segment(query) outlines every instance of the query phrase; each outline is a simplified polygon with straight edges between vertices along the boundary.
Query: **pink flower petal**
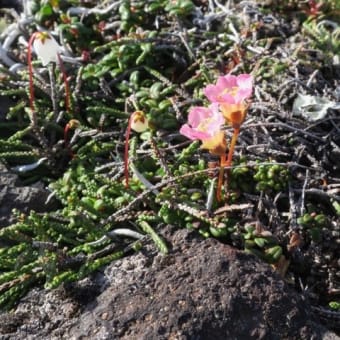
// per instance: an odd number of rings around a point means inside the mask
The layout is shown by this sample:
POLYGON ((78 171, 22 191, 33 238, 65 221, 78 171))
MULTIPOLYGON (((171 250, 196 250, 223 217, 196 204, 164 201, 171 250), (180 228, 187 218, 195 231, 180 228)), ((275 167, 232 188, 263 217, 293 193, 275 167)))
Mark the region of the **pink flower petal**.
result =
POLYGON ((242 88, 246 88, 251 89, 253 85, 253 77, 249 74, 242 74, 237 77, 237 85, 242 88))
POLYGON ((208 85, 207 85, 203 91, 205 95, 210 101, 214 103, 214 102, 218 102, 217 98, 220 91, 217 91, 217 89, 215 85, 210 84, 208 85))
POLYGON ((242 74, 238 76, 231 75, 219 76, 216 85, 209 84, 204 90, 204 93, 207 97, 212 103, 229 104, 237 104, 245 100, 250 97, 252 93, 253 81, 253 77, 248 74, 242 74))
POLYGON ((252 94, 253 88, 253 78, 251 75, 247 74, 242 74, 238 76, 237 82, 239 89, 236 96, 235 97, 237 103, 249 98, 252 94))
POLYGON ((184 124, 180 129, 180 133, 190 139, 193 140, 199 139, 202 140, 209 138, 210 138, 210 135, 204 132, 198 131, 190 127, 188 124, 184 124))
POLYGON ((237 77, 233 75, 227 75, 223 76, 220 76, 217 81, 216 86, 220 88, 222 91, 227 88, 231 89, 232 88, 237 86, 237 77))
POLYGON ((220 95, 219 102, 220 103, 226 105, 224 104, 228 104, 232 105, 236 103, 236 97, 234 93, 234 95, 226 92, 226 93, 220 95))
POLYGON ((239 103, 243 102, 251 96, 252 92, 250 89, 250 91, 247 89, 239 89, 236 94, 235 94, 233 99, 235 104, 241 104, 239 103))
POLYGON ((210 121, 208 125, 208 130, 212 136, 213 135, 217 132, 217 131, 221 129, 221 125, 223 125, 225 121, 225 120, 222 114, 219 109, 219 105, 216 103, 214 103, 210 105, 209 108, 211 111, 212 115, 210 121))
POLYGON ((188 124, 192 126, 194 128, 198 126, 202 121, 202 120, 207 119, 211 116, 211 113, 209 109, 205 107, 192 107, 189 112, 188 119, 188 124))
POLYGON ((220 131, 222 123, 224 125, 224 118, 222 114, 219 110, 219 104, 212 104, 208 107, 194 107, 190 109, 188 120, 188 124, 184 124, 180 129, 180 133, 190 139, 199 139, 203 141, 210 138, 218 132, 220 131))

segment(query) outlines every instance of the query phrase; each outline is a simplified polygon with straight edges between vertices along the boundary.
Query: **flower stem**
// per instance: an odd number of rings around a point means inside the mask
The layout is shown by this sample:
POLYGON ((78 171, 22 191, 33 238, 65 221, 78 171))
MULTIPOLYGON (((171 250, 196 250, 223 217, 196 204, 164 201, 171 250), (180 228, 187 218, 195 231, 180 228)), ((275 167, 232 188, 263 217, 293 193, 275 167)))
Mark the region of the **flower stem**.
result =
POLYGON ((53 122, 55 122, 58 115, 58 107, 57 103, 58 101, 56 88, 55 75, 54 77, 55 70, 55 66, 52 62, 48 67, 50 81, 51 91, 51 97, 53 109, 53 122))
POLYGON ((226 156, 224 153, 220 158, 220 166, 218 180, 216 195, 216 198, 219 203, 222 199, 222 195, 221 194, 222 190, 222 186, 224 179, 224 166, 226 162, 226 156))
POLYGON ((35 110, 35 106, 34 87, 33 76, 32 55, 32 47, 34 40, 36 37, 36 32, 31 35, 31 36, 28 43, 27 62, 28 66, 29 78, 29 100, 31 112, 31 121, 32 125, 36 125, 37 124, 35 110))
MULTIPOLYGON (((220 167, 218 180, 216 196, 217 201, 220 202, 222 201, 222 193, 221 195, 222 190, 222 186, 224 179, 224 167, 230 167, 232 163, 232 159, 235 147, 238 137, 240 130, 240 128, 234 128, 234 131, 230 145, 227 159, 225 154, 221 155, 220 162, 220 167)), ((231 169, 228 169, 228 175, 230 170, 231 169)), ((229 179, 229 174, 228 177, 229 179)))
POLYGON ((59 53, 57 53, 58 62, 59 62, 60 71, 61 71, 65 87, 65 104, 66 112, 69 113, 70 113, 71 106, 70 102, 70 90, 66 72, 65 69, 62 59, 59 53))
POLYGON ((232 160, 235 147, 238 137, 238 136, 240 132, 240 128, 234 128, 234 130, 232 138, 230 145, 227 159, 224 165, 230 167, 232 163, 232 160))
POLYGON ((124 163, 124 169, 125 183, 125 187, 128 188, 129 186, 129 175, 128 166, 129 148, 129 141, 131 130, 132 116, 130 116, 128 123, 128 124, 125 137, 125 144, 124 163))
POLYGON ((67 146, 68 146, 68 134, 70 130, 70 123, 68 123, 65 125, 64 132, 64 145, 67 146))

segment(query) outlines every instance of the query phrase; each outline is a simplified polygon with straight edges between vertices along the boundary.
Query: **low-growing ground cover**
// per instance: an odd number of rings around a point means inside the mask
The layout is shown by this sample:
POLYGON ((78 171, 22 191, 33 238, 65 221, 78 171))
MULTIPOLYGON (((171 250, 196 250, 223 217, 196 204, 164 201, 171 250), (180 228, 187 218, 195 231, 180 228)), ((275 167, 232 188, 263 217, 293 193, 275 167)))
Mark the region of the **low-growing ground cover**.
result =
MULTIPOLYGON (((0 114, 0 161, 17 174, 26 186, 42 181, 60 203, 60 209, 45 213, 15 211, 17 222, 0 229, 0 306, 8 309, 33 286, 40 285, 50 288, 85 277, 102 266, 142 248, 145 241, 151 238, 162 253, 167 253, 167 245, 157 233, 167 224, 194 229, 205 237, 212 237, 256 255, 270 263, 298 290, 307 291, 314 303, 334 311, 339 308, 339 260, 335 252, 339 245, 339 166, 339 116, 340 86, 339 8, 334 0, 320 6, 312 2, 286 1, 277 2, 235 1, 227 3, 183 0, 179 1, 113 1, 91 2, 35 1, 33 8, 24 8, 20 16, 10 11, 4 11, 4 30, 1 36, 1 95, 8 105, 0 114), (179 133, 191 107, 209 105, 203 90, 207 85, 216 83, 218 76, 229 74, 251 74, 254 80, 253 95, 235 147, 232 167, 226 169, 221 201, 216 199, 216 189, 220 158, 200 148, 200 142, 189 140, 179 133), (36 31, 45 31, 60 44, 60 58, 45 64, 29 45, 30 38, 36 31), (131 130, 130 139, 126 138, 130 116, 139 110, 147 120, 149 129, 131 130)), ((228 146, 234 131, 227 123, 223 128, 228 146)))

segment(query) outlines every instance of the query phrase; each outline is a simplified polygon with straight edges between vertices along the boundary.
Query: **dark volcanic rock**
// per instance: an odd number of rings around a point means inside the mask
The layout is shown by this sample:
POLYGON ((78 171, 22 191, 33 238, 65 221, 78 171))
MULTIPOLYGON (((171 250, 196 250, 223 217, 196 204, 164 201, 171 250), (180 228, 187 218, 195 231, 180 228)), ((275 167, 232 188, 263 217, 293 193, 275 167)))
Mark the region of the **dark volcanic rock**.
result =
POLYGON ((139 253, 115 262, 92 278, 49 292, 34 290, 21 302, 15 311, 0 316, 8 326, 0 326, 0 334, 7 334, 3 339, 20 339, 29 336, 35 339, 173 339, 309 339, 337 339, 336 335, 327 331, 314 320, 308 303, 285 283, 270 267, 255 258, 212 239, 202 240, 194 233, 182 229, 168 236, 168 241, 174 246, 169 255, 163 256, 156 253, 151 246, 143 253, 139 253))
POLYGON ((14 222, 12 214, 12 209, 15 208, 25 213, 29 213, 31 209, 37 212, 43 212, 52 210, 57 208, 58 204, 53 198, 47 205, 46 201, 50 193, 48 190, 44 189, 42 185, 28 186, 23 186, 16 175, 7 171, 5 167, 0 162, 0 227, 6 226, 14 222))

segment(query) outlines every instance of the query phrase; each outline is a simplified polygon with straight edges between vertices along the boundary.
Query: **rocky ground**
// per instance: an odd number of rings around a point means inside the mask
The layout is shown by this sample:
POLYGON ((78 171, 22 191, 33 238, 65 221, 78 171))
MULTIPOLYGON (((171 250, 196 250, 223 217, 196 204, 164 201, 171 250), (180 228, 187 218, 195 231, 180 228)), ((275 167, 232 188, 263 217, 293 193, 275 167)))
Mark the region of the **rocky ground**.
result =
MULTIPOLYGON (((133 7, 125 3, 83 1, 57 6, 42 2, 34 8, 34 16, 19 5, 18 12, 25 10, 26 19, 6 9, 1 26, 17 21, 14 34, 0 35, 1 82, 0 129, 0 306, 7 306, 0 313, 0 339, 198 339, 339 339, 339 246, 340 186, 339 171, 340 141, 339 136, 340 68, 336 1, 330 1, 319 8, 316 2, 230 1, 231 8, 216 1, 183 1, 177 2, 136 2, 133 7), (205 170, 214 158, 177 133, 191 106, 203 103, 202 88, 225 72, 253 74, 255 82, 253 99, 236 148, 227 201, 232 199, 232 204, 214 204, 207 209, 214 170, 205 170), (29 113, 28 75, 20 70, 27 68, 27 41, 32 32, 43 29, 64 31, 65 64, 72 92, 73 112, 63 103, 66 84, 58 70, 44 67, 34 60, 37 121, 32 121, 29 113), (134 135, 130 144, 133 164, 155 187, 145 188, 131 171, 131 186, 128 190, 122 183, 126 123, 135 106, 146 112, 153 126, 153 135, 134 135), (145 234, 141 251, 133 252, 130 237, 99 242, 104 236, 122 228, 145 234), (116 261, 105 261, 117 247, 128 255, 116 261), (18 175, 18 165, 30 166, 43 159, 43 164, 18 175), (55 275, 61 281, 56 289, 42 288, 52 284, 55 275), (141 229, 141 215, 154 229, 141 229), (78 122, 65 134, 65 129, 76 116, 78 122), (164 239, 169 252, 164 251, 157 235, 164 239), (70 283, 81 271, 90 274, 70 283), (222 224, 229 226, 223 230, 215 227, 222 224), (101 261, 107 264, 91 268, 101 261)), ((229 140, 233 131, 226 125, 225 132, 229 140)), ((0 6, 12 6, 3 0, 0 6)))
POLYGON ((46 204, 47 199, 50 194, 44 187, 42 183, 31 186, 27 186, 23 185, 15 173, 7 171, 7 170, 4 166, 0 164, 0 174, 1 178, 0 187, 0 227, 7 226, 15 222, 16 218, 12 213, 14 208, 23 213, 27 213, 32 210, 39 212, 43 212, 55 209, 58 207, 58 203, 53 199, 48 203, 46 204))
MULTIPOLYGON (((308 293, 299 294, 270 266, 250 255, 212 239, 202 239, 197 233, 168 226, 161 232, 172 250, 166 256, 159 253, 150 241, 142 251, 117 261, 80 282, 66 284, 54 290, 32 289, 12 311, 1 313, 0 333, 3 340, 28 339, 52 340, 57 339, 137 339, 191 339, 302 339, 340 339, 328 328, 337 329, 339 318, 310 304, 308 293)), ((41 188, 20 186, 17 176, 2 168, 1 174, 0 197, 2 224, 11 223, 10 208, 40 210, 49 192, 41 188)))

